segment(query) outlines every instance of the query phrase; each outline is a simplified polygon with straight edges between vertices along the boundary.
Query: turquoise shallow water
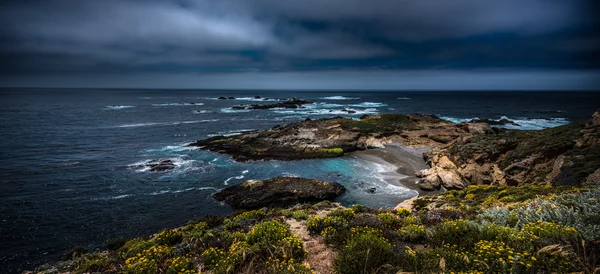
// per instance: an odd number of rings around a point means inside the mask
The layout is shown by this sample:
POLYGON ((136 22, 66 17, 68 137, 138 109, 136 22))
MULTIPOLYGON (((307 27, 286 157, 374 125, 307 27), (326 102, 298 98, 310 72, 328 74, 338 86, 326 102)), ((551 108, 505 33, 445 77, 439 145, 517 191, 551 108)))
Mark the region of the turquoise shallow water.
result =
POLYGON ((190 220, 209 214, 230 214, 232 209, 213 200, 210 195, 219 189, 250 179, 261 179, 284 175, 337 181, 347 186, 348 192, 338 200, 345 204, 361 203, 374 207, 390 207, 416 194, 412 191, 386 184, 383 173, 390 171, 390 167, 362 160, 350 155, 340 158, 286 162, 272 161, 237 163, 225 156, 186 147, 190 142, 216 135, 235 134, 245 130, 262 129, 305 119, 330 117, 339 115, 356 118, 363 114, 390 113, 416 113, 437 114, 453 119, 487 118, 499 119, 503 116, 521 122, 526 129, 554 126, 589 117, 599 107, 600 97, 599 93, 491 93, 457 92, 433 93, 401 92, 214 91, 108 90, 6 90, 0 90, 0 222, 0 243, 0 273, 12 273, 33 268, 40 263, 55 260, 65 251, 77 245, 100 246, 108 240, 120 236, 128 237, 156 232, 162 228, 179 226, 190 220), (314 100, 317 104, 301 109, 285 109, 246 111, 231 110, 234 105, 261 102, 272 102, 277 99, 255 100, 254 95, 272 98, 299 97, 314 100), (147 161, 173 160, 177 166, 172 172, 154 173, 134 167, 147 161), (235 96, 238 100, 216 100, 222 96, 235 96), (343 113, 342 108, 354 109, 356 114, 343 113), (378 188, 374 194, 365 190, 372 187, 378 188))

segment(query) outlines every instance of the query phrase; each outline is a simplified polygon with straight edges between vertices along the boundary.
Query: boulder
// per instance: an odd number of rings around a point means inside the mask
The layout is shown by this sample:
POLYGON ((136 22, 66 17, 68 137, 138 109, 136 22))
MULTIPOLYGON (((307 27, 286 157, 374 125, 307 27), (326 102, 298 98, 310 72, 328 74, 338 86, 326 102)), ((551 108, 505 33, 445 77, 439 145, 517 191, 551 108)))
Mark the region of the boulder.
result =
POLYGON ((439 177, 435 174, 431 174, 427 176, 421 179, 416 183, 418 183, 420 188, 424 190, 435 190, 440 188, 441 183, 439 177))
POLYGON ((324 200, 332 200, 345 192, 345 188, 339 183, 292 177, 277 177, 272 179, 262 180, 249 180, 237 185, 226 188, 215 194, 213 196, 217 201, 221 201, 237 209, 251 209, 265 207, 275 207, 286 206, 298 203, 311 202, 316 202, 324 200))
POLYGON ((226 100, 227 98, 228 97, 221 96, 217 98, 220 100, 226 100))

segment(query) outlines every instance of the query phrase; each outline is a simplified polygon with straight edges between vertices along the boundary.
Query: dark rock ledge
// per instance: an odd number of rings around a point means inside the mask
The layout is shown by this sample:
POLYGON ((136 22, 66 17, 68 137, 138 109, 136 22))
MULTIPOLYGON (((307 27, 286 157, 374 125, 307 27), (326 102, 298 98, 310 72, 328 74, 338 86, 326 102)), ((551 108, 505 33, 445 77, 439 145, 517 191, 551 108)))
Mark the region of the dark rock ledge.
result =
POLYGON ((291 177, 278 177, 266 180, 249 180, 237 185, 226 188, 215 194, 213 196, 217 201, 221 201, 237 209, 251 209, 272 206, 285 206, 298 203, 315 202, 326 200, 332 200, 345 192, 345 188, 337 182, 329 182, 310 179, 291 177))

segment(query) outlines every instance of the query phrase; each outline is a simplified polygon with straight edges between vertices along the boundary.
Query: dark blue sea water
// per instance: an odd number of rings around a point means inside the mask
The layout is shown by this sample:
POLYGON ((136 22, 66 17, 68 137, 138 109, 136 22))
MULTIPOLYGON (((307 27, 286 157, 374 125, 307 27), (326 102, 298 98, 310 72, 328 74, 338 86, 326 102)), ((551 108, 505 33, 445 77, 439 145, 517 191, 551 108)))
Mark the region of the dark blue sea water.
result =
POLYGON ((271 91, 208 91, 152 90, 2 89, 0 93, 0 273, 8 273, 31 269, 42 263, 56 260, 61 254, 77 245, 100 247, 109 239, 154 233, 165 227, 174 227, 208 214, 230 214, 232 209, 215 201, 209 196, 219 189, 249 179, 259 179, 287 175, 338 181, 350 190, 338 200, 344 204, 361 203, 374 207, 390 207, 405 199, 417 195, 413 191, 385 184, 381 174, 390 168, 349 155, 341 158, 287 162, 274 161, 242 163, 233 162, 229 157, 186 147, 189 142, 216 135, 234 134, 247 130, 268 128, 310 117, 314 119, 340 115, 355 118, 363 114, 392 113, 417 113, 436 114, 454 121, 482 118, 499 119, 504 116, 522 125, 522 129, 537 129, 565 124, 575 120, 587 119, 600 105, 600 93, 588 92, 415 92, 271 91), (318 102, 304 109, 286 109, 238 111, 231 110, 232 105, 255 103, 254 95, 272 98, 300 97, 318 102), (173 172, 155 173, 133 167, 148 161, 172 159, 178 166, 173 172), (363 190, 373 185, 379 190, 374 195, 363 190), (237 100, 216 100, 220 96, 235 96, 237 100), (343 108, 356 110, 355 115, 342 112, 343 108))

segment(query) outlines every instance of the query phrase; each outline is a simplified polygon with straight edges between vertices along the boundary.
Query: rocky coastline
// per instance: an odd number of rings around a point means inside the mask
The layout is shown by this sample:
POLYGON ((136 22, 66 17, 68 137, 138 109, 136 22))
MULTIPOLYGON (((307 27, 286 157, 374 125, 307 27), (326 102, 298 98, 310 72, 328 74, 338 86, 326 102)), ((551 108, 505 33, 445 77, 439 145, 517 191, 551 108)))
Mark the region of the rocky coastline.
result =
MULTIPOLYGON (((206 273, 423 273, 439 273, 471 271, 475 273, 597 273, 600 269, 600 235, 597 229, 600 194, 600 110, 590 120, 538 131, 520 131, 495 128, 486 123, 452 123, 433 116, 419 115, 381 115, 365 117, 358 121, 341 118, 310 120, 230 137, 221 136, 195 142, 192 146, 230 155, 238 161, 269 159, 292 160, 339 156, 357 150, 397 165, 398 170, 416 173, 410 180, 431 195, 410 199, 393 209, 373 209, 360 205, 345 207, 328 201, 344 193, 344 187, 336 183, 289 177, 247 181, 214 194, 215 199, 243 210, 230 217, 208 216, 178 228, 164 230, 151 236, 110 243, 106 250, 89 253, 85 248, 77 248, 66 254, 63 261, 24 273, 206 273), (406 147, 431 148, 422 155, 429 167, 417 170, 421 163, 405 164, 393 158, 411 156, 416 151, 405 151, 406 147), (397 149, 375 150, 387 144, 401 145, 397 149)), ((156 162, 156 169, 168 168, 172 163, 156 162)))

